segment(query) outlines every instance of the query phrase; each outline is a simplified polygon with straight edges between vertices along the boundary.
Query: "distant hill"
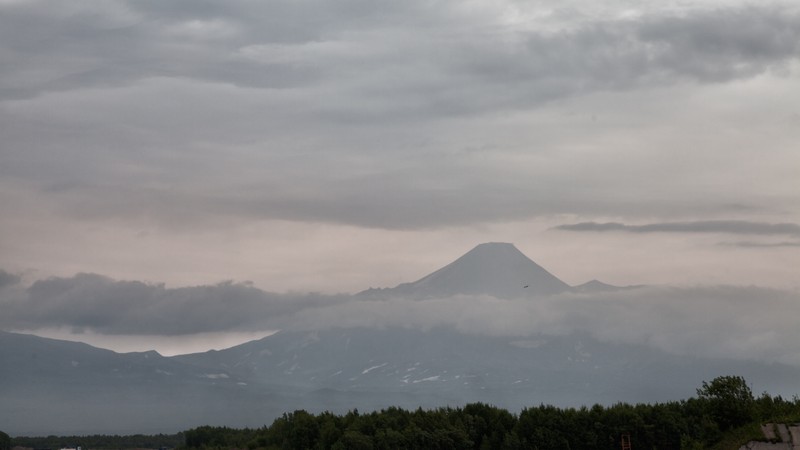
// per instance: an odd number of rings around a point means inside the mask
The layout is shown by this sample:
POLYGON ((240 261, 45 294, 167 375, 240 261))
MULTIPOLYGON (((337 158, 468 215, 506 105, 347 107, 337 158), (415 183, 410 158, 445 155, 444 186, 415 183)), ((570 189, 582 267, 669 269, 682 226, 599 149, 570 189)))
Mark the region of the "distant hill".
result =
POLYGON ((238 413, 239 407, 246 409, 248 414, 270 415, 279 414, 282 410, 269 410, 269 402, 263 399, 259 391, 250 391, 234 376, 188 365, 152 352, 121 354, 79 343, 0 331, 0 423, 5 431, 12 435, 64 435, 83 434, 170 433, 203 423, 216 423, 227 415, 235 419, 246 419, 238 413))
POLYGON ((583 284, 572 287, 572 291, 583 293, 590 293, 609 292, 633 289, 645 287, 640 285, 632 286, 616 286, 605 283, 595 279, 590 281, 583 284))
POLYGON ((341 413, 354 408, 365 411, 394 406, 409 408, 463 405, 468 402, 483 402, 514 410, 543 403, 565 406, 671 400, 689 397, 703 380, 731 372, 745 376, 760 391, 790 393, 800 378, 800 370, 786 366, 680 357, 645 347, 602 343, 584 336, 533 336, 518 339, 470 335, 447 329, 380 329, 352 328, 312 332, 286 331, 225 350, 163 358, 153 352, 120 354, 80 344, 11 333, 0 333, 0 399, 0 422, 11 435, 169 433, 204 424, 257 427, 270 422, 284 412, 300 409, 316 412, 327 410, 341 413))

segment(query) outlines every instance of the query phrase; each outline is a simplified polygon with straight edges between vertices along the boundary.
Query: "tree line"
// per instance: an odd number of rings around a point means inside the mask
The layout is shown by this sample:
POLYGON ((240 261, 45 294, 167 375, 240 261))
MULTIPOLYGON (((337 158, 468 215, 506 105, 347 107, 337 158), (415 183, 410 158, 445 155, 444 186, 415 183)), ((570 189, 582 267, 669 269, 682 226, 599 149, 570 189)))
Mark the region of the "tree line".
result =
POLYGON ((330 449, 334 450, 403 449, 435 450, 440 449, 589 449, 620 450, 622 435, 629 437, 633 449, 698 449, 714 447, 730 431, 759 421, 776 420, 800 420, 800 398, 789 400, 765 394, 756 399, 742 377, 724 376, 705 383, 697 391, 697 397, 675 402, 633 405, 622 403, 607 407, 599 405, 577 408, 560 408, 544 405, 524 409, 517 414, 487 404, 477 403, 457 408, 419 409, 411 411, 395 407, 364 414, 356 410, 340 415, 329 413, 313 414, 300 410, 285 414, 264 428, 239 430, 223 427, 200 427, 185 432, 186 448, 193 449, 228 448, 267 449, 330 449))
MULTIPOLYGON (((17 447, 57 450, 63 448, 75 448, 79 446, 85 450, 120 449, 147 449, 176 448, 185 446, 185 437, 183 433, 169 434, 145 435, 141 434, 131 435, 98 435, 76 436, 58 436, 52 435, 44 437, 15 437, 9 439, 9 447, 17 447)), ((2 446, 0 441, 0 450, 9 450, 2 446)))
POLYGON ((622 436, 628 437, 633 449, 692 449, 713 448, 728 436, 741 430, 758 431, 758 422, 800 422, 800 398, 786 399, 763 394, 756 399, 744 379, 736 376, 723 376, 702 384, 695 397, 687 400, 652 404, 620 404, 575 408, 559 408, 548 405, 527 408, 515 413, 480 402, 456 408, 447 407, 430 410, 407 410, 395 407, 363 414, 355 410, 342 415, 326 412, 315 414, 300 410, 285 414, 270 425, 255 429, 203 426, 172 435, 101 436, 29 438, 21 437, 10 438, 0 431, 0 450, 15 446, 56 449, 68 446, 80 446, 87 450, 102 449, 179 447, 188 450, 235 449, 261 450, 306 449, 334 450, 387 449, 583 449, 620 450, 622 436))

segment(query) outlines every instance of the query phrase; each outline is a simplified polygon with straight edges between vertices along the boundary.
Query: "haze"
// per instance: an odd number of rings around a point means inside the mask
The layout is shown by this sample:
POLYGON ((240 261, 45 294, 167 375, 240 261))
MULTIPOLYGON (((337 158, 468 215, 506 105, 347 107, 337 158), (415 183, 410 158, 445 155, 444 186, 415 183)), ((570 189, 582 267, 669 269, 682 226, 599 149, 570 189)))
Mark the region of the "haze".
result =
POLYGON ((785 318, 797 316, 800 257, 800 9, 795 2, 700 1, 696 2, 560 1, 246 2, 70 1, 2 0, 0 4, 0 292, 3 329, 80 336, 174 336, 206 348, 233 332, 243 341, 291 324, 318 324, 321 310, 336 322, 396 320, 402 309, 408 321, 461 320, 461 326, 492 334, 516 317, 536 317, 557 333, 587 327, 607 339, 644 340, 675 352, 715 353, 798 364, 797 330, 785 318), (654 300, 643 305, 630 298, 609 298, 603 317, 620 307, 636 325, 629 336, 609 336, 608 328, 567 308, 568 301, 535 307, 513 304, 494 322, 480 320, 495 300, 482 298, 474 311, 445 320, 449 298, 404 310, 394 303, 361 305, 346 294, 417 280, 482 242, 509 242, 571 286, 596 278, 615 285, 648 285, 654 300), (685 328, 659 329, 658 318, 672 313, 685 328))

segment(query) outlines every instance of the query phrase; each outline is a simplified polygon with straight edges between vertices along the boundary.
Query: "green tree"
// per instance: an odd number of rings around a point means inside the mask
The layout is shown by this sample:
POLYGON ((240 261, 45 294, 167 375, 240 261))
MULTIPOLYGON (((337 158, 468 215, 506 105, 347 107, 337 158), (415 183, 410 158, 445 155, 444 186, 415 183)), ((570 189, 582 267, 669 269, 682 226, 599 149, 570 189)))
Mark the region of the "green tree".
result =
MULTIPOLYGON (((371 437, 364 434, 358 431, 352 430, 346 430, 338 443, 343 444, 343 448, 351 450, 373 450, 373 443, 371 437)), ((309 447, 293 447, 296 448, 311 448, 309 447)))
POLYGON ((0 431, 0 450, 9 450, 11 446, 11 439, 9 435, 4 432, 0 431))
POLYGON ((725 430, 743 425, 754 420, 755 410, 755 400, 751 390, 742 376, 720 376, 708 383, 704 381, 701 388, 697 390, 698 397, 707 404, 708 410, 711 416, 717 423, 720 429, 725 430))

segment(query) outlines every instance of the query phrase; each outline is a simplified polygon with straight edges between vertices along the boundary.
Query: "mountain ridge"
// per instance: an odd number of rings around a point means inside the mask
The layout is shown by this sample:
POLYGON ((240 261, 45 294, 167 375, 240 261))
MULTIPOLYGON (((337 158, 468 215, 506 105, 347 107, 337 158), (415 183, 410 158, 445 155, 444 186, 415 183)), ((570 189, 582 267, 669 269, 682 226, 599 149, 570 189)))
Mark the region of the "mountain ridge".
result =
POLYGON ((513 410, 540 404, 573 407, 598 403, 672 401, 690 397, 699 383, 728 372, 742 375, 758 389, 789 396, 800 377, 800 369, 781 365, 674 355, 642 345, 603 343, 587 335, 550 336, 535 333, 525 337, 504 337, 465 333, 446 326, 430 329, 353 327, 311 331, 285 331, 224 350, 168 357, 144 353, 120 354, 86 345, 12 333, 0 333, 0 356, 6 364, 0 365, 0 396, 4 403, 0 416, 6 432, 17 435, 139 433, 173 432, 202 425, 259 427, 286 412, 302 409, 314 412, 372 411, 394 406, 412 409, 481 402, 513 410))

